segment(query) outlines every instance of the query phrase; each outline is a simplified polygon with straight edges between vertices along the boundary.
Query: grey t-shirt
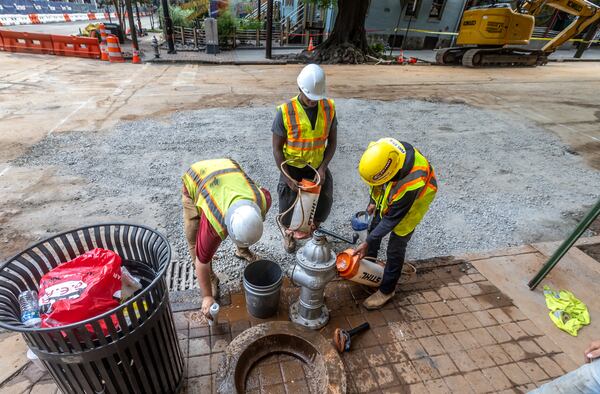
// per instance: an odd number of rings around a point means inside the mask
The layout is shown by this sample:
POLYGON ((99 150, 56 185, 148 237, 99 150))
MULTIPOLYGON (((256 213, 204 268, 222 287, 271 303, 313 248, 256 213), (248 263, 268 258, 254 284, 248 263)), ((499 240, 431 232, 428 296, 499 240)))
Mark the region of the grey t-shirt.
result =
MULTIPOLYGON (((277 135, 283 137, 287 136, 287 133, 284 124, 282 113, 280 109, 278 109, 272 126, 272 132, 277 135)), ((306 107, 299 101, 307 115, 310 121, 313 128, 314 129, 316 123, 318 112, 318 105, 313 107, 306 107)), ((335 131, 337 128, 337 114, 334 114, 334 117, 329 132, 335 131)))

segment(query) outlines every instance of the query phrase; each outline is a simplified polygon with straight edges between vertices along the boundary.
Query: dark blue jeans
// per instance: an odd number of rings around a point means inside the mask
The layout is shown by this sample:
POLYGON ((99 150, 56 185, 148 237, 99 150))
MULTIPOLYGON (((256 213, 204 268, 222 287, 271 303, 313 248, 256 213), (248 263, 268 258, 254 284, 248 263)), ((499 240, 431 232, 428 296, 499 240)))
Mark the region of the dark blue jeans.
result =
MULTIPOLYGON (((386 254, 387 259, 382 280, 379 289, 384 294, 389 294, 395 291, 398 282, 400 278, 405 257, 407 245, 413 233, 412 232, 405 236, 399 236, 391 231, 386 254)), ((381 239, 377 242, 373 242, 369 243, 367 255, 369 257, 377 257, 377 255, 381 246, 381 239)), ((376 227, 380 220, 377 212, 371 223, 369 232, 376 227)))

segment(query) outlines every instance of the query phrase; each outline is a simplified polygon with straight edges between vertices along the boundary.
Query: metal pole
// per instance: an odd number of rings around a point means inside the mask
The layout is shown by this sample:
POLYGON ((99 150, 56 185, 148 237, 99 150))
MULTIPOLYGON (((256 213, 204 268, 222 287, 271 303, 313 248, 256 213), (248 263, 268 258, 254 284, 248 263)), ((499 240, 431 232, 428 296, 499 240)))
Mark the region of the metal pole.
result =
POLYGON ((266 25, 267 29, 266 36, 266 58, 271 60, 272 56, 272 39, 273 17, 273 0, 267 0, 267 21, 266 25))
MULTIPOLYGON (((394 29, 394 36, 392 42, 390 46, 389 56, 393 55, 392 54, 393 48, 396 41, 397 32, 398 30, 402 15, 403 14, 403 10, 402 1, 399 1, 400 9, 398 18, 397 23, 394 29)), ((407 6, 408 8, 408 3, 407 6)))
POLYGON ((402 41, 401 48, 400 47, 401 52, 404 48, 404 45, 407 40, 408 35, 413 16, 416 10, 418 0, 413 0, 413 5, 405 33, 405 35, 402 41))
POLYGON ((585 50, 589 48, 593 39, 600 28, 600 20, 594 24, 588 27, 588 29, 582 41, 580 42, 574 58, 581 58, 585 50))
POLYGON ((261 20, 261 0, 257 0, 258 4, 257 13, 257 19, 259 23, 261 20))
POLYGON ((163 21, 166 39, 168 47, 167 54, 172 54, 176 53, 174 42, 173 31, 173 24, 170 16, 168 0, 161 0, 161 3, 163 11, 163 21))
POLYGON ((551 21, 548 24, 543 35, 543 38, 546 38, 549 32, 554 25, 559 14, 559 10, 555 10, 552 17, 551 21))
POLYGON ((137 1, 135 3, 135 7, 137 18, 138 25, 140 34, 142 34, 142 25, 141 23, 139 9, 137 1))
POLYGON ((546 263, 528 284, 530 290, 534 290, 568 251, 588 228, 595 219, 599 217, 600 213, 600 198, 595 205, 577 226, 573 233, 563 242, 546 263))
POLYGON ((125 0, 125 5, 127 10, 129 25, 130 26, 132 43, 134 51, 139 51, 139 47, 137 38, 137 34, 135 24, 132 4, 130 0, 125 0))

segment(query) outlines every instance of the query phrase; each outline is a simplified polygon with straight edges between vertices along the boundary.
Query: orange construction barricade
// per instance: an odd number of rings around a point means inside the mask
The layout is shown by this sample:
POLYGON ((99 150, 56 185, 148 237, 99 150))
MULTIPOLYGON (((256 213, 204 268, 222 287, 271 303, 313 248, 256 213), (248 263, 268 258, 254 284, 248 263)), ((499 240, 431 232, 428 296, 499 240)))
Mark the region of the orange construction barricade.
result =
POLYGON ((116 62, 120 63, 124 62, 124 60, 119 43, 119 38, 114 35, 107 35, 107 46, 109 58, 109 62, 116 62))
POLYGON ((46 54, 53 54, 53 49, 51 35, 47 34, 31 33, 2 30, 1 33, 3 40, 4 51, 27 53, 46 54))
POLYGON ((52 35, 52 41, 55 55, 98 59, 101 58, 100 44, 96 38, 52 35))
POLYGON ((100 46, 101 48, 101 60, 105 61, 109 61, 107 46, 107 33, 105 25, 101 22, 98 26, 99 32, 100 30, 101 42, 100 46))
POLYGON ((29 19, 32 24, 41 24, 41 20, 40 22, 38 14, 28 14, 29 19))

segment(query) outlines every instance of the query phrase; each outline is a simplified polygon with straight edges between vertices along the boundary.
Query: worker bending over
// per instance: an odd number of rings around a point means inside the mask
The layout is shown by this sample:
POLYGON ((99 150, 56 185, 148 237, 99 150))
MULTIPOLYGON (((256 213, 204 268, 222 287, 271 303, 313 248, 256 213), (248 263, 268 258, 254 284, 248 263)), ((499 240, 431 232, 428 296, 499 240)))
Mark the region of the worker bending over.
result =
POLYGON ((278 186, 279 208, 280 214, 290 211, 281 218, 281 222, 286 228, 284 235, 284 248, 290 254, 296 249, 296 239, 304 238, 310 235, 289 229, 292 215, 292 208, 297 196, 297 183, 303 179, 314 180, 315 174, 311 167, 318 171, 320 178, 321 190, 313 222, 313 230, 329 216, 333 200, 333 179, 328 166, 335 153, 337 141, 337 122, 334 101, 326 98, 326 85, 325 74, 322 68, 314 64, 308 64, 300 73, 297 78, 299 94, 287 102, 278 106, 272 129, 272 140, 273 152, 276 164, 281 172, 278 186), (292 178, 285 176, 284 171, 292 178))
POLYGON ((379 289, 364 301, 363 305, 368 309, 378 309, 394 296, 397 283, 400 279, 407 245, 415 229, 426 213, 437 192, 437 184, 433 168, 422 154, 410 144, 391 138, 384 138, 370 144, 362 156, 359 165, 360 176, 370 187, 370 201, 367 211, 373 216, 366 241, 360 244, 354 254, 362 258, 366 256, 376 258, 383 238, 390 233, 387 251, 387 260, 379 289))
POLYGON ((192 165, 182 177, 183 181, 182 201, 183 207, 184 228, 190 255, 194 260, 196 274, 203 297, 202 306, 202 313, 209 318, 209 309, 218 296, 218 279, 213 271, 211 261, 221 242, 229 235, 236 246, 235 256, 250 262, 256 258, 249 248, 261 238, 263 231, 263 222, 271 204, 271 197, 268 190, 258 187, 244 172, 236 162, 230 159, 202 160, 192 165))

